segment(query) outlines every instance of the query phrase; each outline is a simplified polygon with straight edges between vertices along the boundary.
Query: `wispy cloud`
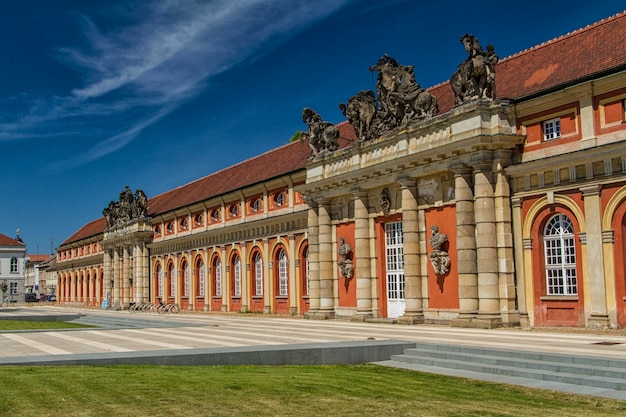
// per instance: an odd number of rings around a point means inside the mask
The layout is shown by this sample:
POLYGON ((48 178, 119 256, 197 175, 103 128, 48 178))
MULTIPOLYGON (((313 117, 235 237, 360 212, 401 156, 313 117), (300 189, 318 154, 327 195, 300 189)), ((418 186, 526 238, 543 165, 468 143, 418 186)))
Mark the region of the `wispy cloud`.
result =
POLYGON ((203 91, 211 77, 258 53, 261 47, 277 37, 293 36, 299 30, 335 12, 354 0, 320 0, 305 2, 286 0, 168 0, 157 2, 136 2, 133 9, 118 9, 120 16, 108 15, 108 21, 125 21, 125 25, 106 30, 100 29, 89 16, 81 15, 81 23, 88 47, 67 46, 58 50, 59 60, 80 73, 83 83, 63 96, 50 98, 38 97, 31 101, 29 110, 14 116, 0 125, 0 140, 15 140, 26 137, 54 136, 62 133, 96 140, 96 145, 84 153, 55 164, 55 168, 61 170, 88 163, 118 150, 137 137, 145 129, 160 120, 183 103, 203 91))

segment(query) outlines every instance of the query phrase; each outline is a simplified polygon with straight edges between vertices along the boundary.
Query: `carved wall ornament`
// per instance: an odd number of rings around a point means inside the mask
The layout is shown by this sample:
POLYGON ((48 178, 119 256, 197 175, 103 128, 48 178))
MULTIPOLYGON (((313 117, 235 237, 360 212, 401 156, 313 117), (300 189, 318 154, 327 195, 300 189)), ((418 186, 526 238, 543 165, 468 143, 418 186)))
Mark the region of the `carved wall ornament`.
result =
POLYGON ((353 263, 350 257, 352 253, 352 247, 347 243, 343 237, 341 237, 339 246, 338 251, 340 258, 338 262, 339 273, 341 277, 349 279, 353 277, 354 268, 353 263))
POLYGON ((449 271, 451 261, 447 251, 443 249, 444 244, 447 243, 448 239, 447 235, 440 232, 437 225, 433 225, 431 228, 431 234, 430 243, 433 249, 432 253, 430 255, 430 260, 436 275, 446 275, 449 271))
POLYGON ((313 156, 323 152, 331 152, 337 150, 339 146, 338 142, 339 132, 337 128, 330 122, 324 122, 319 114, 315 111, 309 108, 304 108, 302 115, 303 122, 307 124, 308 128, 307 132, 304 133, 301 140, 306 140, 311 150, 313 156))
POLYGON ((381 194, 379 200, 379 205, 382 212, 386 215, 388 215, 390 210, 391 204, 390 198, 389 197, 389 193, 387 188, 384 188, 381 192, 381 194))
POLYGON ((120 192, 118 202, 110 201, 109 205, 103 210, 103 214, 106 220, 106 227, 109 228, 115 227, 126 224, 132 220, 147 217, 148 206, 147 205, 148 202, 146 194, 141 190, 137 189, 134 194, 127 184, 124 191, 120 192))
POLYGON ((470 34, 466 34, 461 37, 460 41, 464 46, 469 55, 465 61, 458 65, 458 68, 449 81, 455 95, 455 105, 457 106, 472 101, 476 101, 482 99, 496 99, 495 78, 495 69, 499 58, 494 49, 494 45, 488 45, 486 53, 482 48, 477 38, 470 34))

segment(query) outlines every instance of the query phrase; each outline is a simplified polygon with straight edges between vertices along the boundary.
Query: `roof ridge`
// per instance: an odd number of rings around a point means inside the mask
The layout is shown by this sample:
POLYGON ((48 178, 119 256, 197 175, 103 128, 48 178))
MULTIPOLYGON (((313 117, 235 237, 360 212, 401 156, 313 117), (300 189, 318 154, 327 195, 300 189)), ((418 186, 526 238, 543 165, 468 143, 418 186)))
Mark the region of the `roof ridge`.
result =
POLYGON ((587 25, 551 39, 543 42, 537 45, 532 46, 523 50, 510 55, 498 61, 498 65, 503 62, 531 52, 541 48, 546 47, 566 38, 572 37, 586 31, 616 19, 626 14, 626 10, 615 14, 611 16, 606 17, 596 22, 591 23, 587 25))
POLYGON ((183 188, 221 173, 225 171, 233 169, 253 160, 258 159, 266 155, 277 151, 289 146, 291 146, 298 142, 290 142, 274 148, 262 153, 248 158, 233 165, 230 165, 219 170, 179 186, 168 190, 148 199, 150 200, 155 199, 164 195, 183 188))

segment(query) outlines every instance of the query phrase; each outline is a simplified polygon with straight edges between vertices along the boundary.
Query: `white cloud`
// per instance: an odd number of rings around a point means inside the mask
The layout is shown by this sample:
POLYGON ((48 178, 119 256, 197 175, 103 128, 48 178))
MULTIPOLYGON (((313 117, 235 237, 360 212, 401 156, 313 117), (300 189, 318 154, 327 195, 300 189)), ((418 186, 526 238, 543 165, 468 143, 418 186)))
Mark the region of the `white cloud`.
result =
MULTIPOLYGON (((28 112, 2 125, 4 133, 0 133, 0 139, 11 140, 29 135, 44 136, 38 127, 45 123, 47 136, 56 129, 95 139, 99 142, 86 153, 59 164, 56 168, 79 165, 95 160, 119 149, 134 139, 146 128, 164 117, 187 100, 199 94, 211 77, 258 53, 260 47, 277 37, 289 37, 316 21, 336 12, 353 0, 322 0, 310 1, 272 0, 170 0, 155 2, 137 2, 123 13, 126 25, 102 30, 87 16, 82 16, 83 31, 88 43, 87 49, 69 45, 59 50, 59 60, 80 73, 84 83, 64 96, 37 101, 28 112)), ((108 22, 115 22, 119 16, 107 16, 108 22)))

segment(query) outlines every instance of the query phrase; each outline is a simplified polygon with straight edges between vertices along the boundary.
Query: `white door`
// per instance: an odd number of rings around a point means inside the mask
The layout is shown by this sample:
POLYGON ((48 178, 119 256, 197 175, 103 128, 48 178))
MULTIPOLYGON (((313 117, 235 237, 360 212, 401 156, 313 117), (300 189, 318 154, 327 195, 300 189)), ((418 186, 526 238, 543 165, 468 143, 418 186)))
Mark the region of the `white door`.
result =
POLYGON ((404 271, 402 222, 385 223, 386 280, 387 298, 387 317, 392 318, 397 318, 403 315, 405 310, 405 288, 404 271))

